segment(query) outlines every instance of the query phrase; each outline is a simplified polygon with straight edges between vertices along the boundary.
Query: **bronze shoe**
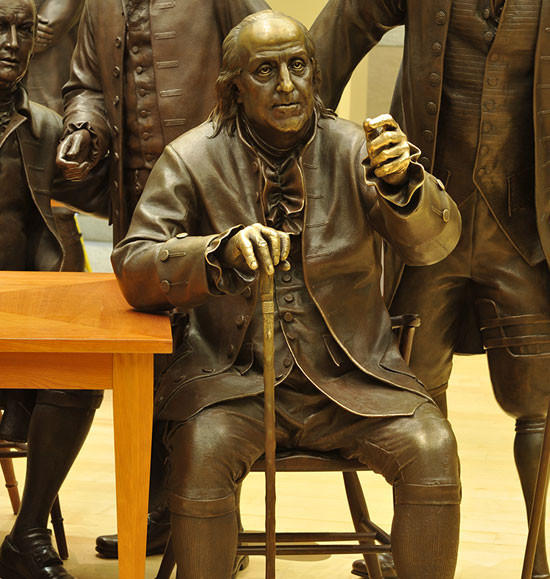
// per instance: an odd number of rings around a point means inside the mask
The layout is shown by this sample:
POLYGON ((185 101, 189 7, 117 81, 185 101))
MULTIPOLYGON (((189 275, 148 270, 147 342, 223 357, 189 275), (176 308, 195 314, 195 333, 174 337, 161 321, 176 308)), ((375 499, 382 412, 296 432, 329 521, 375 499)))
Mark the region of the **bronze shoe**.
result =
POLYGON ((0 578, 5 579, 76 579, 64 569, 62 561, 52 545, 50 530, 42 528, 29 529, 25 534, 18 535, 16 539, 10 535, 6 536, 0 548, 0 578))
MULTIPOLYGON (((382 575, 386 579, 398 579, 394 566, 393 558, 391 553, 383 553, 379 555, 379 559, 382 575)), ((364 559, 354 561, 352 568, 352 574, 366 579, 370 578, 364 559)))

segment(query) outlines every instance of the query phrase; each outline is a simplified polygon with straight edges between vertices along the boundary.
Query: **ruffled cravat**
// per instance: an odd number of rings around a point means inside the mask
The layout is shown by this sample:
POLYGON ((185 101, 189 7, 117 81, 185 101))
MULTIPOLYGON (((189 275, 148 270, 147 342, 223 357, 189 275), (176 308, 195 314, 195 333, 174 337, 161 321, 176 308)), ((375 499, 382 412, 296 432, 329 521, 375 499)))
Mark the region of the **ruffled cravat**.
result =
POLYGON ((303 227, 303 211, 305 203, 305 195, 301 169, 298 161, 300 152, 305 143, 310 139, 306 138, 300 145, 284 150, 274 148, 258 136, 243 117, 242 119, 245 138, 257 153, 260 169, 264 182, 264 186, 261 195, 261 201, 267 224, 275 229, 296 235, 301 234, 303 227))

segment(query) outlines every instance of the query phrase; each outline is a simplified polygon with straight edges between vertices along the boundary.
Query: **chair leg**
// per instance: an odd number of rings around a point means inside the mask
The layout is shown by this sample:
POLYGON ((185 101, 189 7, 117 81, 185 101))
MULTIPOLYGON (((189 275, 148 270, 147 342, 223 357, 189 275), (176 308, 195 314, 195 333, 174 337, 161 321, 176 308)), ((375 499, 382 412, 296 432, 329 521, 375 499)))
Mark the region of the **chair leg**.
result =
MULTIPOLYGON (((371 521, 364 496, 358 476, 356 472, 343 472, 344 483, 349 507, 356 532, 364 532, 371 529, 364 522, 371 521)), ((383 579, 382 573, 378 557, 375 553, 363 555, 365 560, 370 579, 383 579)), ((374 544, 374 540, 369 539, 361 541, 361 543, 369 546, 374 544)))
POLYGON ((166 545, 165 549, 159 570, 155 579, 170 579, 171 574, 176 564, 174 552, 172 544, 171 536, 166 545))
POLYGON ((18 489, 18 483, 14 471, 12 458, 0 458, 0 464, 2 469, 12 508, 14 515, 18 513, 20 506, 20 497, 18 489))
POLYGON ((68 559, 68 550, 62 515, 60 507, 59 497, 57 496, 52 506, 51 513, 51 520, 54 531, 57 546, 60 557, 64 560, 68 559))

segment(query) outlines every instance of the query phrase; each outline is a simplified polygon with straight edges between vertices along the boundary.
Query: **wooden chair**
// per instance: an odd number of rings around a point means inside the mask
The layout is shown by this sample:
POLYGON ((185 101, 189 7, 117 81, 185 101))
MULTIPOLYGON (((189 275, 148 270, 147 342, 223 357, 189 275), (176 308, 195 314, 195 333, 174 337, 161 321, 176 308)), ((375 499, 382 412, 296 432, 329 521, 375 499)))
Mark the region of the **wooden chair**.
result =
MULTIPOLYGON (((371 520, 357 472, 371 470, 359 461, 345 459, 335 453, 316 453, 304 451, 277 451, 275 463, 277 472, 342 472, 351 517, 355 528, 355 532, 276 533, 276 553, 282 555, 345 554, 362 554, 364 558, 371 579, 383 579, 379 559, 379 554, 391 552, 390 536, 371 520), (342 544, 343 541, 354 542, 342 544)), ((392 317, 392 327, 398 341, 401 353, 407 364, 410 358, 414 333, 420 322, 420 317, 414 313, 392 317)), ((241 532, 239 536, 237 554, 248 555, 267 555, 266 532, 241 532)), ((175 565, 175 560, 171 542, 169 540, 156 579, 169 579, 175 565)), ((252 466, 252 471, 265 473, 265 461, 262 457, 252 466)))
MULTIPOLYGON (((18 513, 20 505, 20 498, 18 489, 18 485, 13 466, 13 458, 27 457, 27 443, 16 443, 4 441, 0 441, 0 462, 14 515, 18 513)), ((68 549, 59 499, 57 495, 50 514, 58 551, 61 558, 65 560, 68 558, 68 549)))

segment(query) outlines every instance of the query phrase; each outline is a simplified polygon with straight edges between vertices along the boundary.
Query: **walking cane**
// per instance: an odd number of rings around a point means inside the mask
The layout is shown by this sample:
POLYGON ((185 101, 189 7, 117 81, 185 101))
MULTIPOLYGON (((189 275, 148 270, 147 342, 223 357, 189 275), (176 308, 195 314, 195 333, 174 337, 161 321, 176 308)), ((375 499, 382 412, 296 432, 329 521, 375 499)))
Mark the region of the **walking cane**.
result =
POLYGON ((550 471, 550 402, 549 404, 547 414, 538 470, 530 519, 528 536, 521 579, 531 579, 534 563, 535 553, 541 525, 546 523, 542 519, 548 488, 548 482, 550 471))
POLYGON ((263 341, 264 359, 263 366, 264 388, 264 416, 265 438, 265 466, 266 488, 265 502, 266 506, 266 579, 275 579, 275 563, 276 545, 275 522, 275 502, 276 498, 275 481, 275 454, 276 448, 275 425, 275 391, 274 344, 274 284, 273 275, 269 275, 261 268, 260 275, 260 291, 263 319, 263 341))

